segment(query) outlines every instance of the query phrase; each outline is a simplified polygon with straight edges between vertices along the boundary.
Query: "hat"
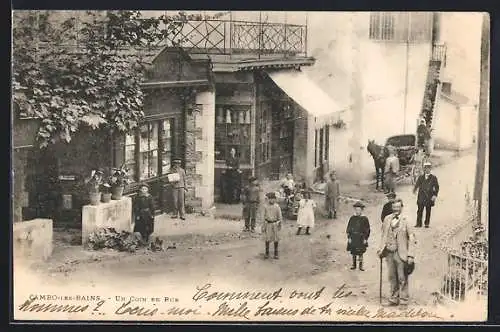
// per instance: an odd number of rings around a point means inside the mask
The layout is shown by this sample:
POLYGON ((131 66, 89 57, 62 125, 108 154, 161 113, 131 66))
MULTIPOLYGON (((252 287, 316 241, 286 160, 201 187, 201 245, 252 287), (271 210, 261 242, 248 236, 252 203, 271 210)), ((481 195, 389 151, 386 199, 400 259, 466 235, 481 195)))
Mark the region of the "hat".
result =
POLYGON ((180 164, 181 162, 181 160, 179 159, 174 159, 173 162, 175 164, 180 164))
POLYGON ((149 189, 149 185, 147 183, 143 183, 139 185, 139 188, 145 187, 149 189))
POLYGON ((353 206, 353 207, 357 207, 364 208, 365 206, 361 201, 357 201, 353 206))
POLYGON ((249 178, 249 182, 252 182, 257 180, 258 179, 254 176, 250 176, 249 178))
POLYGON ((391 199, 392 199, 396 198, 396 194, 393 192, 389 192, 386 196, 391 199))
POLYGON ((429 166, 429 167, 433 165, 428 161, 426 161, 426 163, 425 161, 423 165, 424 167, 429 166))
POLYGON ((270 199, 276 199, 276 195, 275 192, 270 192, 266 194, 267 198, 270 199))
POLYGON ((411 275, 413 272, 415 268, 415 264, 414 262, 408 263, 410 262, 405 262, 404 266, 405 274, 407 275, 411 275))

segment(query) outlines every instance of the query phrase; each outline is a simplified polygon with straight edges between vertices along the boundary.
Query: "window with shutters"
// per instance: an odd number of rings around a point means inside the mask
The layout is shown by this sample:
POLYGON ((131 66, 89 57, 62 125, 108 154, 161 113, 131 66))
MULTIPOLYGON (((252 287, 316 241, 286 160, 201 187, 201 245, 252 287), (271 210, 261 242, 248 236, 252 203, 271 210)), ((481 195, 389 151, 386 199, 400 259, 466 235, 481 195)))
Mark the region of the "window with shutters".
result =
POLYGON ((408 42, 412 43, 429 42, 432 40, 432 35, 433 17, 432 13, 426 12, 374 12, 370 14, 369 38, 372 40, 396 42, 408 42))

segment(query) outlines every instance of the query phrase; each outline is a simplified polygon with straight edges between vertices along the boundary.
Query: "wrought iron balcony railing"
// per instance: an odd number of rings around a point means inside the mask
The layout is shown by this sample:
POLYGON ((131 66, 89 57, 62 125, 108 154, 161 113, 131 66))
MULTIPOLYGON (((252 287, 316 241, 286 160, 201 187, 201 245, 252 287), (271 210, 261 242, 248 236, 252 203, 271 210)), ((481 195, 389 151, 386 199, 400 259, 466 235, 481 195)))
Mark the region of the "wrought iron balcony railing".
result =
POLYGON ((300 25, 292 24, 225 20, 207 19, 200 19, 198 20, 190 20, 183 22, 181 29, 163 42, 163 45, 175 46, 179 46, 192 53, 238 54, 249 53, 260 55, 273 54, 298 55, 306 55, 307 33, 307 25, 300 25))

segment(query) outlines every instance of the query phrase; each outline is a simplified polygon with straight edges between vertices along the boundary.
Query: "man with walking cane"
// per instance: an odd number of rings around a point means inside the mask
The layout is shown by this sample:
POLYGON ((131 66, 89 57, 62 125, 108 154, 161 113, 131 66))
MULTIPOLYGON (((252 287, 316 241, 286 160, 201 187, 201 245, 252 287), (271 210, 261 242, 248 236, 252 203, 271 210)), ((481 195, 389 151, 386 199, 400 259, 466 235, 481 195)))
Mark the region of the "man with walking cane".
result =
MULTIPOLYGON (((413 250, 416 242, 414 233, 409 225, 406 217, 401 214, 403 206, 402 199, 396 199, 393 204, 393 213, 387 216, 384 220, 382 228, 382 236, 380 246, 377 253, 381 260, 385 257, 388 270, 388 274, 390 285, 390 296, 387 305, 392 306, 399 306, 403 309, 407 307, 409 302, 408 277, 414 270, 414 261, 413 250)), ((380 269, 380 283, 379 294, 381 299, 382 283, 382 263, 380 269)))

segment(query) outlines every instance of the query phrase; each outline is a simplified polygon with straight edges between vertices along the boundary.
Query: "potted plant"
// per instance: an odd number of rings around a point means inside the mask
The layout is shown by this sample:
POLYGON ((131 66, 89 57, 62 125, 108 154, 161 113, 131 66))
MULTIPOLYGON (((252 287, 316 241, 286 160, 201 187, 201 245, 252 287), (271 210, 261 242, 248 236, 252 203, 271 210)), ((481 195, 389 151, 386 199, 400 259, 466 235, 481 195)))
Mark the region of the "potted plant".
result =
POLYGON ((107 203, 111 201, 112 194, 111 191, 111 184, 110 186, 109 182, 104 182, 106 183, 102 184, 102 201, 103 203, 107 203))
POLYGON ((125 186, 129 183, 128 173, 128 169, 123 165, 119 168, 112 168, 111 173, 109 184, 111 189, 111 199, 116 200, 121 200, 125 186))
POLYGON ((99 204, 101 200, 101 186, 103 183, 103 172, 100 170, 92 170, 90 177, 87 179, 85 181, 89 195, 90 204, 93 205, 99 205, 99 204))

